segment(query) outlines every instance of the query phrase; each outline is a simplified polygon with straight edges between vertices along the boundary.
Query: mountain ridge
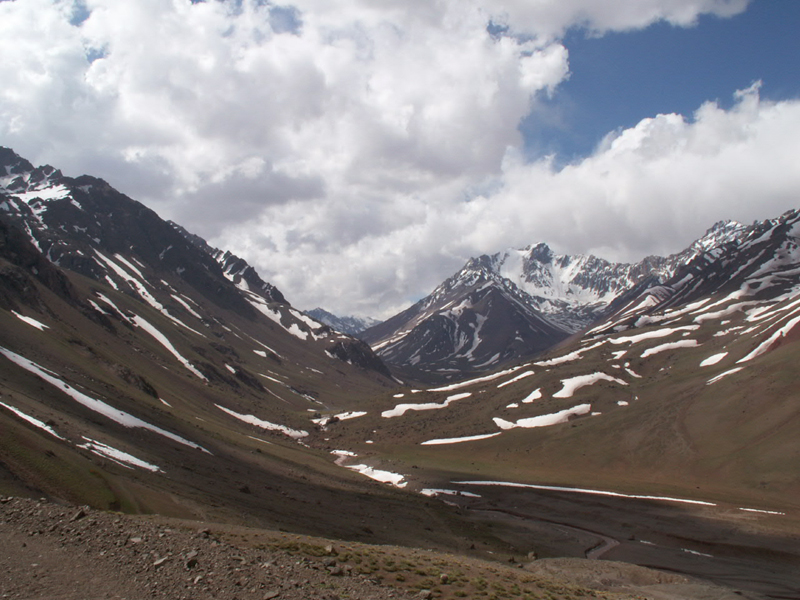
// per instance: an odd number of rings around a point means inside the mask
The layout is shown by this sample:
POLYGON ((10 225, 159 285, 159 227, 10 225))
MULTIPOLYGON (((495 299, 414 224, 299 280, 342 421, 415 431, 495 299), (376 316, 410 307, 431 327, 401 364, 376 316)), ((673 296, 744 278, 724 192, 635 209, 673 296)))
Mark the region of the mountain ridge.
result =
POLYGON ((461 270, 443 282, 428 296, 406 310, 361 334, 379 355, 397 370, 426 383, 448 381, 451 371, 469 373, 499 367, 512 360, 524 360, 548 349, 604 318, 630 297, 637 297, 646 289, 664 284, 686 265, 705 253, 713 253, 725 245, 735 244, 749 231, 748 227, 734 221, 720 221, 684 250, 668 257, 649 256, 636 263, 615 263, 590 255, 559 255, 545 243, 533 244, 521 249, 511 249, 470 259, 461 270), (488 313, 475 312, 468 322, 459 324, 448 311, 460 301, 474 307, 475 284, 489 286, 512 301, 508 302, 503 317, 493 314, 486 329, 498 329, 493 321, 538 321, 542 327, 518 327, 490 345, 480 338, 477 322, 487 323, 488 313), (471 360, 474 349, 482 344, 486 350, 481 361, 471 360), (427 357, 433 368, 419 369, 414 362, 419 357, 427 357), (442 347, 450 348, 444 357, 441 352, 442 347), (447 342, 460 337, 460 342, 447 342))

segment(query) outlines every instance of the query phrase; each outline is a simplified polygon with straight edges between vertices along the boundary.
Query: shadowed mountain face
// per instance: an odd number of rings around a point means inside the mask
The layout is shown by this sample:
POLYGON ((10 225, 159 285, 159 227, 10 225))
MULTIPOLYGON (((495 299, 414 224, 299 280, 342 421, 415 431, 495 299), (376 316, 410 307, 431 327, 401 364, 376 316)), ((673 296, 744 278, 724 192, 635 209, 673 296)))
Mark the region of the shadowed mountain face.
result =
MULTIPOLYGON (((336 466, 326 452, 306 450, 304 444, 315 432, 314 415, 341 412, 397 386, 387 369, 364 342, 333 330, 295 309, 242 259, 215 249, 94 177, 68 178, 52 167, 34 167, 6 148, 0 155, 0 246, 0 423, 0 480, 8 491, 28 490, 97 506, 192 515, 209 511, 312 529, 309 516, 316 501, 332 503, 356 515, 362 477, 336 466), (315 500, 287 502, 304 488, 312 489, 315 500)), ((362 526, 349 517, 329 525, 357 535, 362 526)))

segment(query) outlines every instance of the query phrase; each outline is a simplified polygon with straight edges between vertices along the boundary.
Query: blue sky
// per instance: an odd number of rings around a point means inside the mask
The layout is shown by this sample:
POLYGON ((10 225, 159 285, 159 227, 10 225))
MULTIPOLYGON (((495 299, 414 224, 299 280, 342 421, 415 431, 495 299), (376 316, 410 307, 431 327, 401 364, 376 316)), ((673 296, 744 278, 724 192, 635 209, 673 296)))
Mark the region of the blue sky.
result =
POLYGON ((797 206, 800 195, 800 41, 800 2, 789 0, 381 0, 205 0, 0 0, 0 145, 10 147, 35 164, 52 164, 68 175, 92 174, 218 246, 242 256, 299 308, 323 307, 337 314, 387 318, 431 291, 472 257, 547 241, 557 252, 593 254, 616 262, 681 251, 717 221, 769 219, 797 206))
POLYGON ((555 153, 561 162, 569 162, 589 155, 608 132, 633 126, 642 119, 661 113, 677 113, 689 116, 705 101, 716 101, 728 109, 733 103, 733 91, 746 88, 758 79, 762 81, 761 98, 772 100, 800 98, 800 2, 789 0, 756 0, 742 14, 727 18, 700 14, 696 27, 680 27, 659 21, 645 29, 594 36, 581 28, 574 28, 563 39, 569 53, 570 75, 540 107, 520 124, 520 130, 525 137, 529 158, 555 153))

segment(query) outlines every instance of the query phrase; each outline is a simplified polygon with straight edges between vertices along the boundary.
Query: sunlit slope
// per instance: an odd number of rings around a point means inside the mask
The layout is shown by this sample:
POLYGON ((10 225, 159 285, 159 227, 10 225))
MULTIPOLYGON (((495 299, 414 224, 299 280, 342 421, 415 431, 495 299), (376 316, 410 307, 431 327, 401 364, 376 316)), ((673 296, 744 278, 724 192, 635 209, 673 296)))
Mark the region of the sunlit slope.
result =
POLYGON ((355 450, 397 462, 396 468, 413 478, 416 466, 451 475, 646 492, 666 492, 705 498, 735 497, 779 504, 796 503, 800 495, 800 396, 797 368, 800 295, 797 246, 793 237, 798 214, 792 213, 769 223, 733 249, 710 256, 700 255, 669 283, 632 300, 613 317, 547 357, 470 381, 384 398, 382 410, 331 427, 330 435, 341 445, 349 441, 355 450))

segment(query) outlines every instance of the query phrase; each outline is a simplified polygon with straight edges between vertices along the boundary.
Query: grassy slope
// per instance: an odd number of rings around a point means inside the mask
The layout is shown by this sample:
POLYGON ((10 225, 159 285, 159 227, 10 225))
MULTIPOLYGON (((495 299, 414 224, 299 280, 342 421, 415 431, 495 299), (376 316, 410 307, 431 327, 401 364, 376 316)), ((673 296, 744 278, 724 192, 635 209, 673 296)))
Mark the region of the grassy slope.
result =
POLYGON ((581 359, 552 367, 530 366, 495 381, 446 392, 409 394, 400 399, 384 397, 383 409, 402 403, 443 402, 447 396, 468 391, 473 395, 440 410, 413 412, 391 419, 380 418, 378 411, 360 420, 335 425, 330 434, 334 442, 375 456, 407 474, 412 464, 448 478, 480 478, 597 488, 640 493, 654 493, 754 503, 760 506, 797 508, 800 492, 800 404, 797 391, 800 377, 795 367, 800 349, 790 337, 783 345, 747 364, 745 369, 710 385, 707 380, 730 369, 755 346, 753 340, 714 337, 715 328, 697 332, 699 347, 668 350, 648 358, 640 358, 644 349, 664 343, 664 339, 639 343, 621 360, 613 360, 610 353, 620 348, 607 346, 586 353, 581 359), (602 415, 581 417, 561 425, 532 429, 513 429, 491 439, 451 445, 419 446, 420 441, 498 432, 493 416, 510 421, 569 408, 586 402, 602 415), (603 381, 581 389, 568 399, 553 398, 563 379, 599 371, 624 379, 628 386, 603 381), (724 348, 731 354, 717 365, 699 368, 700 361, 724 348), (507 408, 540 387, 544 396, 535 402, 507 408), (497 385, 530 368, 536 374, 499 389, 497 385), (627 375, 621 367, 625 361, 638 378, 627 375), (363 445, 368 435, 378 442, 372 446, 363 445))

